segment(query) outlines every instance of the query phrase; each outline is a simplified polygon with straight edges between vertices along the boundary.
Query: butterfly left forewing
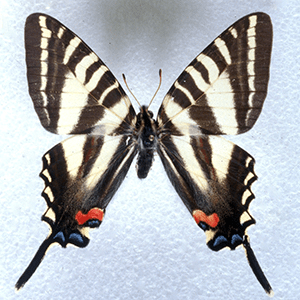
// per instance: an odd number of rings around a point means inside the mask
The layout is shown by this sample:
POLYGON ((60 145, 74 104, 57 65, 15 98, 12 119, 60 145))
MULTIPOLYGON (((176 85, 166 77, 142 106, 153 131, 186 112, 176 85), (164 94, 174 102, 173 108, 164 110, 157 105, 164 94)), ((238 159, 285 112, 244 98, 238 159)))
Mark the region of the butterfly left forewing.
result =
POLYGON ((118 127, 124 131, 132 130, 132 123, 135 117, 135 113, 129 99, 116 79, 107 67, 89 47, 76 35, 57 20, 47 15, 37 13, 29 16, 26 21, 25 28, 25 39, 27 74, 30 95, 33 101, 35 109, 43 126, 51 132, 61 134, 68 134, 89 133, 93 131, 103 134, 110 134, 118 127))
POLYGON ((195 129, 200 128, 203 133, 216 134, 237 134, 245 132, 253 126, 261 111, 267 92, 272 42, 272 24, 269 16, 263 13, 255 13, 244 17, 235 23, 226 30, 199 55, 189 65, 175 82, 165 97, 158 114, 158 122, 161 128, 174 131, 180 128, 183 135, 195 129))

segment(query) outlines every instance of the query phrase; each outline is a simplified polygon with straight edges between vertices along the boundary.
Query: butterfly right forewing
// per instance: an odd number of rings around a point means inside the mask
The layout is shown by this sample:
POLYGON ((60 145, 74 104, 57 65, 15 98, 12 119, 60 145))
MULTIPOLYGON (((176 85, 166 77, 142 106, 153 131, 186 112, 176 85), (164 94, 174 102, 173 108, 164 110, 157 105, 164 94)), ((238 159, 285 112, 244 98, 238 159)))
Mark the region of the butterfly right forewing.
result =
POLYGON ((227 29, 218 37, 200 54, 195 58, 177 79, 165 97, 158 114, 158 121, 161 128, 168 128, 185 130, 184 134, 189 133, 192 127, 199 127, 203 133, 216 134, 237 134, 245 132, 252 128, 260 113, 267 93, 272 43, 272 24, 269 16, 263 13, 255 13, 242 18, 227 29))

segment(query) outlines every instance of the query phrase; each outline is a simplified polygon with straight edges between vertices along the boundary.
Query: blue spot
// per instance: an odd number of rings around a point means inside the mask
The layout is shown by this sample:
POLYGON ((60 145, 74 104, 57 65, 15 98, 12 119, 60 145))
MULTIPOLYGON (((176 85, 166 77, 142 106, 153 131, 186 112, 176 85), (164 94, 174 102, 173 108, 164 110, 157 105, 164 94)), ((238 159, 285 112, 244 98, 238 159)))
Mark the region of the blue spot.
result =
POLYGON ((222 243, 226 243, 229 241, 223 236, 218 236, 215 240, 213 246, 214 247, 215 247, 222 243))
POLYGON ((65 237, 62 231, 59 231, 54 237, 53 239, 55 240, 56 239, 60 240, 63 244, 65 241, 65 237))
POLYGON ((232 245, 236 245, 242 243, 242 237, 241 239, 240 235, 236 234, 234 234, 231 239, 231 243, 232 245))
POLYGON ((205 231, 208 230, 208 225, 206 223, 200 222, 199 222, 198 226, 203 230, 205 231))
POLYGON ((86 226, 93 228, 98 227, 99 227, 101 223, 99 220, 89 220, 86 222, 86 226))
POLYGON ((84 242, 81 234, 79 233, 71 233, 69 237, 70 242, 78 244, 82 244, 84 242))

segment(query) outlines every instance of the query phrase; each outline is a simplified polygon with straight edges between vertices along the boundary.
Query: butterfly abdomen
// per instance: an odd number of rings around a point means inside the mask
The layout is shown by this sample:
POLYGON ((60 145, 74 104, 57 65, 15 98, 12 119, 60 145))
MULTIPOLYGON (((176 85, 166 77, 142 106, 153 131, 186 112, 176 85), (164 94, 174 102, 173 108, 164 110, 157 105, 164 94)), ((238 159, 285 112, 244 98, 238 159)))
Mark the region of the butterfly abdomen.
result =
POLYGON ((153 155, 157 145, 157 126, 153 118, 153 113, 146 108, 148 107, 143 106, 140 112, 137 117, 136 130, 137 128, 138 152, 139 152, 137 162, 137 174, 140 179, 146 178, 149 172, 152 165, 153 159, 153 155))

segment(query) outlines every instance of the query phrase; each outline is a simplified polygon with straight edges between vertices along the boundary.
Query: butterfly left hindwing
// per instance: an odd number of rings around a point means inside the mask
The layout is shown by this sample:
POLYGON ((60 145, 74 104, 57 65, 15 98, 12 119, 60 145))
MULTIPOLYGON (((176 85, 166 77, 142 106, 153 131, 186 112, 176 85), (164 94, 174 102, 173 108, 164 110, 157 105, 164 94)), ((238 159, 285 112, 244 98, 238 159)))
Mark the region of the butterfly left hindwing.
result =
POLYGON ((154 151, 158 152, 171 182, 197 223, 206 232, 207 244, 215 252, 225 247, 234 249, 241 244, 245 247, 248 260, 252 270, 267 293, 272 294, 272 289, 258 264, 248 241, 246 228, 256 222, 247 210, 254 197, 250 187, 256 179, 253 157, 239 147, 217 135, 222 134, 238 134, 250 130, 260 114, 267 91, 272 40, 272 25, 269 16, 263 13, 254 13, 239 20, 227 29, 193 60, 173 84, 162 103, 156 121, 148 107, 142 106, 140 112, 136 114, 129 99, 120 85, 108 68, 82 40, 58 21, 44 14, 33 14, 28 17, 25 26, 25 38, 27 73, 29 92, 42 125, 52 133, 76 135, 56 145, 43 156, 43 169, 40 175, 46 183, 42 194, 48 207, 42 219, 51 226, 50 233, 17 283, 15 288, 20 289, 37 269, 50 245, 57 242, 64 247, 69 243, 83 248, 89 243, 88 229, 100 226, 107 206, 125 177, 133 159, 137 153, 137 174, 139 178, 146 178, 153 162, 154 151))

